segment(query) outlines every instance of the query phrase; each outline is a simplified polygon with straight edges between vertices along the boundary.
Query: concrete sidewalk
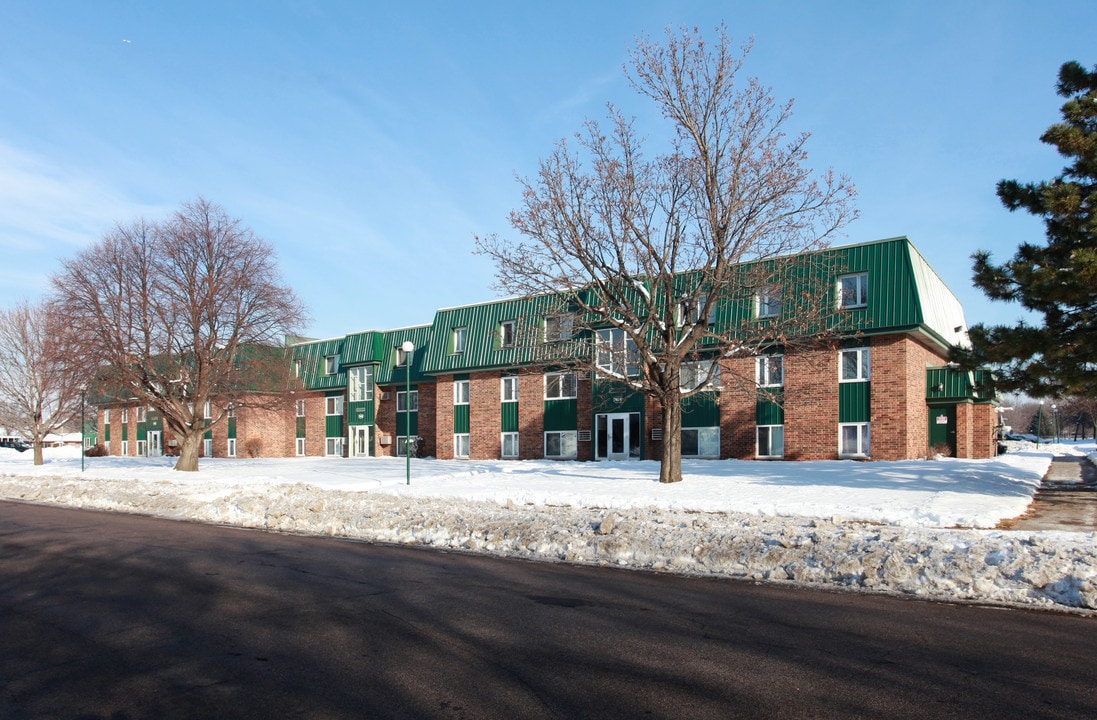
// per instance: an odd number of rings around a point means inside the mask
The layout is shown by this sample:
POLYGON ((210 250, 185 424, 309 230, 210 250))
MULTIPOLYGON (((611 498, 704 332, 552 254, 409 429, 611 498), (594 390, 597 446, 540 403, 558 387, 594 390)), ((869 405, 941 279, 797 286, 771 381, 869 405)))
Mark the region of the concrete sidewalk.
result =
POLYGON ((998 526, 1003 529, 1018 530, 1051 530, 1075 532, 1097 532, 1097 468, 1084 457, 1068 456, 1054 459, 1026 513, 1018 518, 1004 521, 998 526))

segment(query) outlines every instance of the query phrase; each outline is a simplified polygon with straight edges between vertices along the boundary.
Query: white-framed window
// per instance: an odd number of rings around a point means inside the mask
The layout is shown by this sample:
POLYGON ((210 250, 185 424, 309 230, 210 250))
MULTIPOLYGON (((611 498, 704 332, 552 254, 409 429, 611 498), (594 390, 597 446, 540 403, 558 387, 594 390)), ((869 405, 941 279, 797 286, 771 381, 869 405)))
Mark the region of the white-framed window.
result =
POLYGON ((405 457, 407 453, 407 435, 400 435, 395 437, 395 457, 405 457))
POLYGON ((501 435, 501 457, 506 458, 517 458, 519 455, 519 436, 517 432, 503 432, 501 435))
POLYGON ((843 457, 868 457, 870 453, 870 423, 866 422, 859 423, 839 423, 839 454, 843 457))
POLYGON ((514 347, 516 342, 516 320, 501 321, 499 330, 500 334, 500 346, 505 348, 514 347))
POLYGON ((470 435, 466 433, 454 435, 454 458, 467 459, 470 455, 470 435))
MULTIPOLYGON (((408 395, 407 391, 398 391, 396 395, 396 409, 398 413, 403 413, 408 412, 409 408, 408 395)), ((418 412, 418 390, 412 390, 410 393, 410 412, 418 412)))
POLYGON ((226 408, 226 418, 236 418, 236 407, 231 404, 226 408))
POLYGON ((778 317, 781 313, 782 297, 782 292, 780 286, 766 286, 758 289, 755 298, 755 310, 757 319, 778 317))
POLYGON ((760 458, 781 458, 784 454, 784 425, 761 425, 757 427, 757 435, 756 456, 760 458))
POLYGON ((701 427, 699 428, 683 428, 681 432, 681 453, 683 457, 719 457, 720 451, 720 427, 701 427))
POLYGON ((295 439, 295 446, 296 455, 302 457, 306 455, 306 438, 301 437, 295 439))
POLYGON ((839 307, 845 309, 866 307, 868 303, 868 272, 862 272, 838 277, 839 307))
POLYGON ((136 443, 137 456, 142 457, 147 457, 147 441, 139 440, 136 443))
POLYGON ((326 444, 325 453, 327 456, 342 457, 344 453, 345 439, 342 437, 328 437, 326 440, 326 444))
POLYGON ((565 459, 577 457, 577 431, 550 431, 544 433, 544 456, 548 458, 565 459))
POLYGON ((128 424, 128 408, 121 408, 121 424, 128 424))
POLYGON ((203 411, 203 419, 212 419, 212 402, 208 400, 204 402, 203 411))
POLYGON ((468 405, 470 401, 470 380, 464 379, 466 380, 454 380, 454 405, 468 405))
MULTIPOLYGON (((701 321, 704 307, 708 300, 708 293, 701 293, 694 300, 686 299, 679 300, 676 313, 676 321, 677 327, 683 327, 688 319, 693 325, 701 321)), ((710 311, 707 321, 708 324, 713 324, 715 317, 715 305, 710 311)))
POLYGON ((325 375, 333 375, 338 373, 340 356, 336 354, 325 356, 325 375))
POLYGON ((680 388, 687 391, 695 389, 704 385, 710 388, 720 387, 720 367, 716 359, 696 362, 682 363, 680 371, 680 388))
POLYGON ((394 349, 395 367, 403 367, 407 366, 411 354, 407 352, 398 344, 394 349))
POLYGON ((103 421, 104 425, 110 425, 110 409, 103 409, 103 421))
POLYGON ((455 354, 463 353, 465 350, 467 331, 467 327, 457 327, 452 329, 452 340, 453 348, 452 352, 455 354))
POLYGON ((839 355, 840 365, 840 382, 853 382, 866 381, 870 379, 870 348, 864 347, 841 350, 839 355))
POLYGON ((135 407, 136 420, 138 423, 147 422, 147 406, 141 406, 136 408, 135 407))
POLYGON ((213 440, 210 438, 203 438, 203 456, 208 458, 213 456, 213 440))
POLYGON ((556 342, 570 339, 574 333, 574 316, 569 313, 545 316, 544 321, 544 342, 556 342))
POLYGON ((577 375, 573 372, 552 372, 544 374, 545 390, 544 399, 548 400, 561 399, 572 399, 577 397, 577 375))
POLYGON ((237 451, 237 440, 234 438, 229 438, 227 441, 227 456, 231 458, 236 457, 237 451))
POLYGON ((763 355, 756 358, 756 378, 757 384, 761 387, 779 387, 783 386, 783 355, 763 355))
POLYGON ((128 451, 129 444, 127 440, 123 440, 121 443, 121 452, 122 456, 128 456, 129 452, 128 451))
POLYGON ((357 402, 372 401, 374 392, 373 373, 373 366, 366 365, 350 368, 347 372, 347 385, 348 401, 357 402))
POLYGON ((294 375, 296 379, 302 377, 303 371, 303 361, 300 359, 295 359, 293 362, 294 370, 294 375))
POLYGON ((619 376, 635 376, 639 374, 640 370, 639 364, 640 360, 639 352, 635 343, 623 329, 615 328, 599 330, 597 334, 597 353, 596 360, 598 368, 608 374, 619 376))
POLYGON ((295 400, 295 413, 296 417, 305 417, 306 411, 306 401, 302 399, 295 400))
POLYGON ((335 396, 329 396, 325 398, 325 414, 328 416, 340 416, 343 414, 344 404, 344 399, 342 395, 335 396))
POLYGON ((519 376, 503 376, 501 379, 501 401, 505 403, 508 402, 517 402, 519 398, 519 376))

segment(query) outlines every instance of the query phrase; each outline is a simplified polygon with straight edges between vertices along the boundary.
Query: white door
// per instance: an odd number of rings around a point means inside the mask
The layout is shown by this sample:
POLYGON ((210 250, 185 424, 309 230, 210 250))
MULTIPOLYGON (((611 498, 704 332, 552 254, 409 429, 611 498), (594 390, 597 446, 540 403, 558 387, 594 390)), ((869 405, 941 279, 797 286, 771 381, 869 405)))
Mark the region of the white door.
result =
POLYGON ((350 455, 353 457, 368 457, 370 454, 370 434, 371 426, 351 426, 351 450, 350 455))
POLYGON ((147 431, 147 448, 149 457, 158 457, 162 455, 162 431, 147 431))
POLYGON ((639 413, 615 413, 596 415, 597 451, 597 459, 614 460, 626 460, 632 458, 639 458, 639 413))

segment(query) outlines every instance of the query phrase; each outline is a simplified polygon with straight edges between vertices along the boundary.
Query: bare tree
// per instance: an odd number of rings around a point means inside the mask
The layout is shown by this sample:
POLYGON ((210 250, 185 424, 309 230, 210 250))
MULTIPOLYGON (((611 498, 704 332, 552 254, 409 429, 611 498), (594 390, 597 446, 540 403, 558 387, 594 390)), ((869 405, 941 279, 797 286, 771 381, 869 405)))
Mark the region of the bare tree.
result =
POLYGON ((200 198, 184 205, 170 219, 157 223, 140 220, 116 228, 72 260, 51 280, 70 323, 87 331, 87 352, 104 369, 103 390, 154 408, 160 413, 168 430, 181 442, 176 470, 197 471, 201 440, 207 427, 202 417, 207 400, 215 407, 210 427, 223 419, 231 407, 279 404, 290 374, 281 344, 283 337, 304 322, 305 311, 292 290, 282 284, 272 247, 218 206, 200 198))
POLYGON ((82 394, 87 382, 87 371, 74 342, 73 327, 59 321, 59 316, 45 303, 32 304, 24 302, 9 309, 0 310, 0 424, 18 431, 33 442, 34 464, 43 464, 43 441, 47 435, 63 429, 80 415, 82 394))
MULTIPOLYGON (((511 213, 511 226, 527 239, 516 243, 493 235, 476 238, 477 250, 497 263, 497 287, 510 294, 557 296, 576 332, 583 329, 592 347, 571 357, 601 377, 616 379, 657 400, 661 407, 664 440, 660 481, 681 480, 681 399, 710 387, 728 358, 820 338, 839 321, 823 298, 831 286, 813 282, 825 273, 805 271, 805 265, 825 261, 822 254, 780 259, 825 247, 827 239, 855 217, 853 184, 829 171, 818 178, 806 164, 806 134, 786 136, 792 103, 779 104, 756 79, 740 82, 738 74, 751 47, 736 55, 723 27, 715 44, 707 45, 696 30, 668 31, 664 45, 642 37, 632 51, 626 73, 632 87, 653 103, 670 129, 666 150, 649 159, 633 122, 609 105, 609 132, 590 120, 576 136, 577 148, 562 140, 540 165, 536 179, 523 179, 523 206, 511 213), (734 316, 733 307, 756 301, 777 312, 764 322, 734 316)), ((753 388, 755 377, 739 379, 753 388)))

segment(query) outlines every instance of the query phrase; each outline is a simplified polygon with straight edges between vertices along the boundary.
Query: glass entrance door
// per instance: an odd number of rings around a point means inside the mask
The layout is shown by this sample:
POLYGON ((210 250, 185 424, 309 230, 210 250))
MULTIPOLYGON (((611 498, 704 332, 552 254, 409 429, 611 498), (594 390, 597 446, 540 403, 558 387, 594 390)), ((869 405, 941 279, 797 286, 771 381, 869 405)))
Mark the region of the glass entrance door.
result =
POLYGON ((596 416, 596 457, 600 460, 616 460, 639 459, 640 455, 640 413, 614 413, 612 414, 600 414, 596 416))
POLYGON ((353 457, 366 457, 370 455, 370 432, 371 426, 351 426, 351 450, 350 455, 353 457))
POLYGON ((147 447, 148 457, 158 457, 162 455, 162 431, 147 431, 147 447))

